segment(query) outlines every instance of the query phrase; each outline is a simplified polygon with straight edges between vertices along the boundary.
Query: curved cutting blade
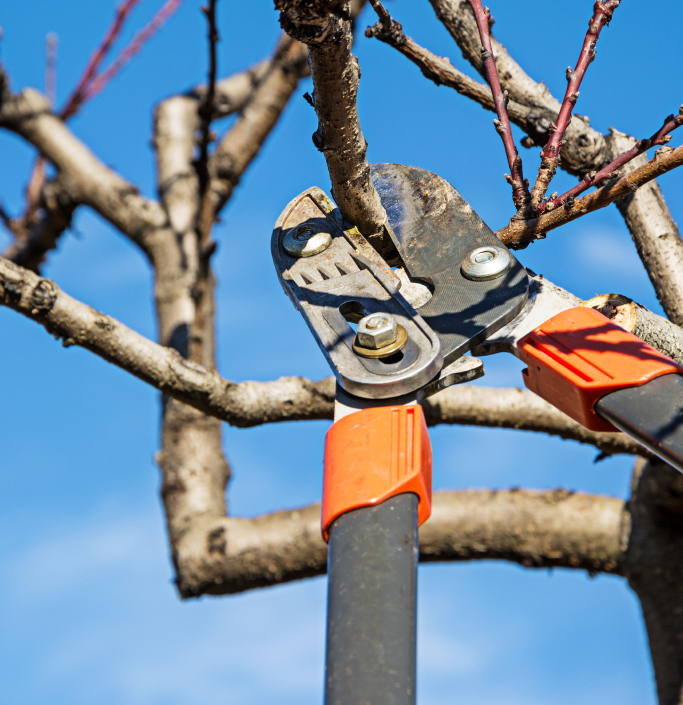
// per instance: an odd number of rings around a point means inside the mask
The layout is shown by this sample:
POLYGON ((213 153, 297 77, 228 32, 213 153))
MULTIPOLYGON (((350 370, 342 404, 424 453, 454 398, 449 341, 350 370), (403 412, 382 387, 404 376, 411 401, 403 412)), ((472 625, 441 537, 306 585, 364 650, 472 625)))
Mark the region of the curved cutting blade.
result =
POLYGON ((527 298, 528 280, 526 271, 510 252, 512 261, 508 270, 499 278, 486 281, 473 281, 464 277, 460 268, 463 257, 475 248, 490 245, 506 249, 490 229, 455 189, 447 181, 432 173, 418 168, 392 164, 372 164, 371 168, 373 181, 387 213, 395 244, 412 278, 424 281, 434 290, 431 298, 418 311, 440 339, 445 365, 455 360, 512 320, 521 310, 527 298))

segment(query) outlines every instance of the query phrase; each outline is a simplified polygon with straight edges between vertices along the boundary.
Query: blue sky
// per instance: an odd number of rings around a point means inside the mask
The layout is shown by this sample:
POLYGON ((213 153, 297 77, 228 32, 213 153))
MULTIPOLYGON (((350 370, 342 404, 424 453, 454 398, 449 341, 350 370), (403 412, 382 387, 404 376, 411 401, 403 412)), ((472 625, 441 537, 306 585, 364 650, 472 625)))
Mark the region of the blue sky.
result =
MULTIPOLYGON (((1 454, 0 543, 0 702, 27 705, 178 705, 206 701, 259 705, 321 702, 326 584, 322 578, 236 596, 181 603, 174 591, 153 456, 158 447, 158 393, 78 347, 64 349, 35 324, 0 307, 1 454)), ((500 563, 427 566, 420 569, 418 702, 422 705, 449 703, 522 705, 620 702, 627 705, 655 703, 640 608, 623 580, 562 570, 532 571, 500 563)), ((269 234, 280 211, 292 197, 314 184, 329 189, 324 160, 310 142, 316 115, 300 96, 311 85, 304 82, 267 144, 242 181, 217 228, 219 367, 228 379, 269 379, 293 373, 318 379, 330 373, 311 336, 278 285, 269 254, 269 234), (277 355, 259 322, 268 311, 278 339, 277 355)), ((411 164, 434 171, 450 181, 495 230, 512 214, 504 154, 488 113, 447 89, 430 84, 405 58, 361 33, 356 49, 363 70, 358 106, 371 160, 411 164)), ((70 125, 98 156, 153 197, 152 110, 155 103, 202 80, 205 72, 204 22, 196 2, 187 0, 165 29, 70 125)), ((641 137, 652 133, 683 99, 673 71, 683 58, 675 29, 683 17, 683 8, 673 0, 658 3, 659 26, 653 25, 651 2, 624 2, 601 40, 576 108, 603 132, 611 125, 641 137)), ((562 487, 627 497, 631 460, 617 457, 594 465, 595 450, 566 441, 517 432, 470 428, 433 429, 435 487, 562 487)), ((326 421, 225 430, 225 448, 235 473, 228 494, 232 514, 248 516, 316 501, 320 497, 322 447, 326 421)), ((139 253, 95 214, 82 210, 44 270, 68 292, 146 335, 155 336, 149 270, 139 253)), ((521 253, 522 262, 584 298, 611 291, 627 294, 654 310, 661 311, 620 215, 612 207, 569 225, 521 253)), ((45 34, 59 35, 58 103, 66 97, 111 18, 113 3, 37 0, 31 3, 5 3, 0 10, 0 54, 15 87, 43 86, 45 34)), ((576 60, 593 1, 491 0, 496 35, 531 74, 562 95, 565 67, 576 60)), ((220 75, 246 67, 270 52, 280 30, 271 3, 220 1, 220 75)), ((459 52, 424 1, 386 3, 408 34, 469 72, 459 52)), ((33 152, 11 134, 0 133, 0 197, 8 210, 18 212, 33 152)), ((483 385, 520 386, 520 363, 500 356, 487 359, 483 385)), ((680 172, 660 179, 675 219, 682 220, 680 172)), ((125 39, 154 13, 160 0, 144 0, 135 12, 125 39)), ((537 150, 522 150, 527 175, 533 176, 538 163, 537 150)), ((574 182, 561 172, 554 188, 563 190, 574 182)), ((374 20, 366 11, 360 28, 374 20)))

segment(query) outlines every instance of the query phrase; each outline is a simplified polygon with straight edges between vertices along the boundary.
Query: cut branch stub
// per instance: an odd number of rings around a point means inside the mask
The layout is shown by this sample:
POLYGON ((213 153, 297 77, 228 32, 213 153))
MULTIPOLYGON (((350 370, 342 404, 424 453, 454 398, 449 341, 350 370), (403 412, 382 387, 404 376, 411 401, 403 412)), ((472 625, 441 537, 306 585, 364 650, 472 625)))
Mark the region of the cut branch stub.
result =
POLYGON ((290 36, 308 45, 309 59, 314 86, 313 101, 319 123, 313 138, 314 145, 324 154, 330 176, 332 194, 341 212, 348 221, 356 226, 387 260, 393 247, 385 226, 387 217, 379 196, 372 182, 369 165, 366 158, 367 144, 361 130, 356 101, 360 75, 358 62, 351 52, 353 37, 351 20, 344 3, 324 2, 317 0, 311 3, 295 2, 291 0, 276 0, 275 7, 281 11, 280 20, 282 27, 290 36))

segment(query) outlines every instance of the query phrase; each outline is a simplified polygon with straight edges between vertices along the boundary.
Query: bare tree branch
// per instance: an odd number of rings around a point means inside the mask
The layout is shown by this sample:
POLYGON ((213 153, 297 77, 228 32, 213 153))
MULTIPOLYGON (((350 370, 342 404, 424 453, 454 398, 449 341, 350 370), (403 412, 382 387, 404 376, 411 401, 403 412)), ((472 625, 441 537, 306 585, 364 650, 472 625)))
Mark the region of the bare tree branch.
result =
POLYGON ((393 259, 396 255, 386 228, 387 217, 379 196, 372 182, 369 165, 366 158, 367 144, 360 128, 356 100, 360 76, 358 61, 351 53, 353 38, 351 18, 345 3, 339 0, 333 2, 292 0, 275 0, 275 7, 281 11, 280 21, 283 28, 290 36, 308 45, 310 66, 315 89, 312 100, 319 120, 318 128, 313 137, 314 144, 325 156, 331 181, 333 198, 345 218, 357 228, 386 259, 393 259))
MULTIPOLYGON (((424 562, 503 559, 531 567, 560 567, 584 569, 590 572, 622 573, 625 548, 624 527, 628 522, 623 502, 613 498, 587 495, 561 490, 538 492, 524 490, 484 491, 438 492, 434 494, 431 519, 420 529, 420 560, 424 562)), ((323 574, 326 570, 327 548, 320 535, 320 504, 300 509, 278 512, 253 519, 205 517, 195 520, 174 547, 178 569, 177 584, 182 598, 197 597, 203 594, 228 594, 323 574)))
POLYGON ((69 192, 59 178, 44 184, 38 210, 28 224, 24 217, 17 219, 14 242, 6 249, 2 256, 17 264, 37 273, 48 252, 56 248, 59 239, 65 230, 69 228, 77 205, 71 198, 69 192))
POLYGON ((511 174, 505 176, 507 181, 511 184, 513 191, 513 202, 518 212, 524 211, 531 198, 528 187, 523 175, 522 161, 517 151, 512 134, 507 109, 509 94, 502 92, 492 48, 489 23, 492 19, 488 8, 482 8, 481 0, 468 0, 473 11, 479 32, 482 50, 481 55, 485 70, 487 81, 491 89, 495 105, 497 117, 494 121, 494 125, 503 142, 511 174))
POLYGON ((614 179, 621 175, 619 169, 652 147, 667 144, 671 139, 670 133, 683 123, 683 106, 680 107, 678 115, 669 115, 665 120, 663 125, 648 139, 639 140, 629 149, 624 151, 616 158, 597 172, 590 172, 574 187, 558 197, 549 199, 538 205, 538 212, 540 213, 552 210, 557 207, 564 204, 567 199, 573 199, 591 187, 607 179, 614 179))
MULTIPOLYGON (((182 358, 177 349, 155 343, 128 328, 121 323, 68 296, 52 282, 0 258, 0 284, 3 288, 0 304, 10 307, 44 326, 52 334, 63 339, 64 346, 79 345, 132 374, 177 400, 190 405, 204 413, 239 427, 295 420, 333 418, 334 382, 331 377, 315 383, 295 376, 271 382, 231 382, 222 378, 210 366, 203 366, 182 358)), ((593 445, 605 453, 645 453, 644 449, 623 434, 589 432, 530 392, 513 389, 488 389, 480 387, 453 387, 428 400, 424 405, 429 424, 469 424, 530 430, 551 434, 593 445)), ((634 304, 635 313, 627 327, 678 360, 683 360, 683 332, 668 321, 634 304)), ((164 337, 172 339, 172 327, 164 322, 164 337)))
POLYGON ((589 64, 593 61, 596 55, 596 45, 603 27, 609 24, 614 10, 620 5, 620 0, 597 0, 594 5, 594 10, 575 69, 567 68, 566 76, 568 84, 556 122, 550 125, 550 137, 547 144, 541 152, 541 162, 535 184, 531 191, 532 207, 537 208, 542 203, 549 185, 553 178, 559 162, 559 156, 562 145, 562 139, 572 118, 572 111, 578 99, 580 86, 589 64))
POLYGON ((212 181, 213 205, 215 213, 219 213, 232 194, 234 189, 248 166, 257 155, 298 85, 300 79, 307 74, 307 51, 306 46, 287 37, 279 41, 273 58, 268 65, 261 80, 253 91, 238 121, 224 136, 214 154, 211 167, 214 177, 212 181))
MULTIPOLYGON (((617 206, 624 217, 660 302, 669 318, 675 323, 683 325, 683 242, 664 199, 656 182, 652 181, 618 202, 617 206)), ((511 118, 530 135, 526 146, 534 144, 543 145, 548 138, 550 125, 559 112, 560 104, 550 93, 545 85, 531 79, 512 58, 504 47, 492 37, 492 44, 502 87, 509 92, 512 101, 508 107, 511 118), (511 109, 513 101, 530 108, 525 118, 525 123, 517 122, 511 109)), ((588 118, 576 116, 569 124, 564 137, 565 144, 561 151, 560 167, 582 179, 590 171, 597 171, 620 154, 633 146, 636 140, 615 130, 605 137, 589 126, 588 118)), ((461 49, 464 57, 483 75, 477 26, 467 0, 430 0, 438 17, 461 49)), ((623 169, 627 172, 645 162, 645 157, 640 157, 623 169)))
POLYGON ((151 229, 162 227, 165 222, 165 214, 158 204, 141 196, 136 188, 97 159, 83 143, 74 136, 62 121, 51 113, 48 101, 34 89, 26 89, 14 96, 8 90, 6 77, 0 68, 0 125, 24 138, 58 169, 63 180, 67 182, 70 195, 74 202, 89 205, 142 248, 147 254, 154 245, 145 239, 151 229))
POLYGON ((683 700, 683 656, 680 645, 683 628, 683 611, 681 607, 681 587, 683 580, 683 475, 661 461, 637 463, 633 478, 632 494, 629 505, 632 528, 624 563, 624 572, 641 603, 655 675, 660 705, 679 705, 683 700))

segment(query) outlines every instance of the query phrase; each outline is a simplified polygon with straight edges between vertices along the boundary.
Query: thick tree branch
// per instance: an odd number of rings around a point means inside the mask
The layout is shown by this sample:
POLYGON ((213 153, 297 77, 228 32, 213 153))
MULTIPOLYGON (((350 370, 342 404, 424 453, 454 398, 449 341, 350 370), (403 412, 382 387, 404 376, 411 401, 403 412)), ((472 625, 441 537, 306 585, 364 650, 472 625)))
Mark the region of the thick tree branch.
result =
POLYGON ((683 652, 680 645, 683 635, 683 611, 681 607, 681 587, 683 580, 683 475, 661 461, 641 462, 637 464, 633 479, 632 494, 629 504, 632 526, 629 543, 624 562, 624 572, 641 603, 655 675, 660 705, 679 705, 683 700, 683 652))
MULTIPOLYGON (((237 384, 221 378, 210 366, 199 365, 183 358, 176 349, 155 343, 128 328, 121 323, 68 296, 51 281, 40 277, 5 260, 0 259, 1 304, 10 307, 44 326, 51 333, 63 339, 65 345, 79 345, 127 371, 168 395, 206 414, 240 427, 295 420, 331 419, 333 415, 334 382, 331 377, 315 383, 295 376, 272 382, 244 382, 237 384)), ((642 448, 623 434, 589 432, 530 392, 513 389, 488 389, 480 387, 453 387, 428 400, 424 405, 429 424, 469 424, 530 430, 556 435, 596 446, 604 453, 646 453, 642 448)), ((627 327, 678 360, 683 360, 683 332, 664 319, 634 304, 635 317, 630 318, 627 327)), ((171 327, 165 324, 166 338, 172 337, 171 327)))
POLYGON ((501 241, 513 249, 522 249, 535 240, 544 238, 548 232, 591 212, 605 207, 633 193, 641 186, 661 175, 678 167, 683 163, 683 146, 676 149, 662 147, 657 152, 654 158, 642 166, 635 169, 629 174, 572 203, 568 201, 562 207, 533 219, 525 220, 511 220, 509 224, 495 233, 501 241))
POLYGON ((211 169, 214 176, 211 186, 213 194, 213 208, 217 214, 229 199, 247 168, 259 152, 297 87, 299 82, 307 73, 307 49, 303 44, 285 37, 279 40, 274 56, 260 81, 251 94, 238 120, 222 139, 212 159, 211 169))
POLYGON ((367 143, 360 128, 356 100, 360 76, 358 61, 351 53, 353 39, 352 22, 344 2, 327 2, 320 0, 305 3, 300 0, 276 0, 275 7, 281 11, 280 21, 283 28, 290 36, 308 45, 310 66, 315 89, 312 100, 318 117, 318 128, 313 137, 314 144, 324 154, 331 180, 333 197, 344 217, 357 228, 387 260, 393 247, 386 228, 387 216, 372 182, 369 165, 366 158, 367 143))
POLYGON ((1 256, 37 273, 48 252, 56 248, 59 240, 64 231, 70 227, 73 215, 77 206, 59 178, 47 182, 43 187, 38 209, 28 221, 23 217, 13 220, 15 240, 1 256))
MULTIPOLYGON (((530 567, 560 567, 584 569, 590 572, 622 573, 627 534, 628 518, 622 500, 576 493, 563 490, 536 492, 524 490, 496 491, 435 492, 431 519, 420 529, 420 560, 424 562, 504 559, 530 567)), ((203 594, 228 594, 323 574, 326 570, 327 548, 320 535, 320 504, 300 509, 278 512, 253 519, 227 518, 201 518, 193 522, 174 547, 178 571, 177 584, 182 597, 197 597, 203 594)))

